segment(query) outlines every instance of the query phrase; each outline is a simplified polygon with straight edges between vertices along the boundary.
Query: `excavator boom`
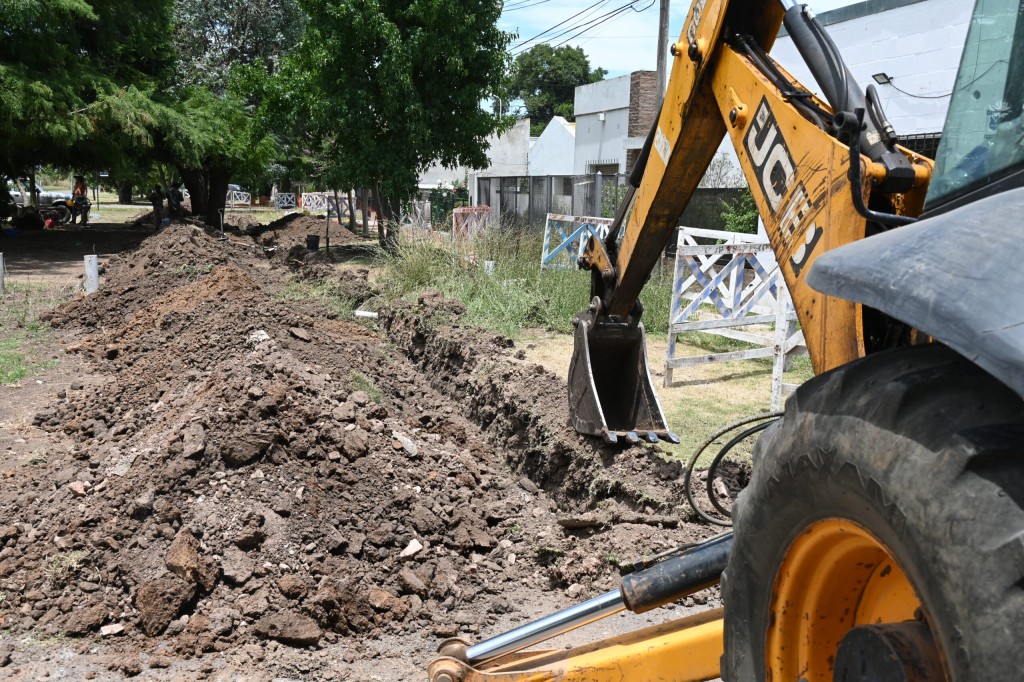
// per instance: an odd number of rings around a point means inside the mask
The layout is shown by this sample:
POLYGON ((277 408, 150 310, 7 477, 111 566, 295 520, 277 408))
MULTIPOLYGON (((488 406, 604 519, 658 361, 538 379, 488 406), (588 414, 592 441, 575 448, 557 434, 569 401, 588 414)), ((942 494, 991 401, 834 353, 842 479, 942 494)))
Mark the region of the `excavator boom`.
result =
POLYGON ((575 347, 569 377, 570 412, 576 430, 609 440, 673 440, 649 379, 639 294, 721 140, 730 136, 795 306, 817 377, 801 385, 782 418, 758 436, 750 481, 733 506, 734 529, 625 577, 619 589, 480 643, 448 641, 430 668, 430 682, 658 680, 1016 680, 1024 666, 1022 609, 1024 514, 1019 441, 1024 431, 1024 330, 1019 265, 1024 256, 1018 217, 1024 209, 1024 17, 1020 0, 979 0, 974 10, 933 177, 933 161, 898 147, 872 85, 862 92, 810 9, 791 0, 695 0, 676 44, 668 93, 631 177, 632 188, 605 239, 590 238, 579 265, 591 273, 591 304, 576 316, 575 347), (720 584, 724 607, 565 651, 521 651, 552 636, 626 609, 642 612, 707 586, 727 574, 720 584), (767 55, 782 23, 809 68, 824 100, 801 85, 767 55))
POLYGON ((570 415, 576 430, 614 441, 621 437, 675 440, 664 419, 647 371, 640 294, 724 136, 730 136, 794 302, 815 371, 819 373, 858 358, 891 334, 872 319, 865 325, 864 311, 857 304, 815 292, 804 282, 809 266, 826 251, 865 237, 870 223, 910 221, 906 216, 868 211, 867 204, 885 203, 911 215, 920 211, 932 164, 928 159, 894 147, 894 135, 871 94, 860 91, 833 44, 806 5, 751 0, 698 0, 692 7, 679 40, 672 47, 672 74, 662 108, 630 180, 637 185, 605 240, 590 239, 579 266, 592 272, 592 302, 578 316, 569 380, 570 415), (783 21, 831 104, 821 101, 783 70, 767 54, 783 21))

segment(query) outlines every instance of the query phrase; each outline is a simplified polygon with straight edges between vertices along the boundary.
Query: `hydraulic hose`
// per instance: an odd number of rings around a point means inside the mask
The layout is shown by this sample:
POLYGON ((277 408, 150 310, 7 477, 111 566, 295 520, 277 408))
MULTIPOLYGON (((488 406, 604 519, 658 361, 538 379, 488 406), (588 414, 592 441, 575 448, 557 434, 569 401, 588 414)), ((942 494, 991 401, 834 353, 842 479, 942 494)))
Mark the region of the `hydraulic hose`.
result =
MULTIPOLYGON (((883 213, 871 210, 865 205, 862 194, 861 155, 858 136, 852 133, 849 147, 850 153, 850 159, 848 175, 853 203, 858 213, 869 220, 885 226, 894 227, 910 224, 918 221, 914 217, 883 213)), ((860 130, 863 126, 864 108, 858 108, 851 114, 844 112, 837 114, 835 118, 836 125, 850 131, 860 130)))
POLYGON ((715 494, 713 485, 718 467, 726 455, 738 444, 749 437, 771 426, 775 420, 771 420, 756 425, 747 429, 731 439, 719 452, 709 466, 707 472, 706 491, 710 502, 720 514, 731 519, 731 512, 723 507, 715 494))
POLYGON ((884 141, 888 145, 895 144, 896 140, 895 130, 887 118, 881 106, 877 90, 873 84, 869 84, 866 89, 866 100, 869 106, 868 113, 876 127, 880 130, 884 141))
MULTIPOLYGON (((784 14, 784 24, 794 43, 836 114, 868 108, 865 95, 858 86, 854 77, 842 59, 838 49, 811 10, 806 5, 792 6, 784 14)), ((837 138, 845 144, 852 145, 856 136, 858 149, 872 161, 882 164, 886 171, 885 179, 881 183, 881 189, 886 192, 903 192, 909 190, 916 180, 914 168, 907 158, 893 148, 892 144, 869 116, 869 124, 856 129, 835 125, 837 138)))

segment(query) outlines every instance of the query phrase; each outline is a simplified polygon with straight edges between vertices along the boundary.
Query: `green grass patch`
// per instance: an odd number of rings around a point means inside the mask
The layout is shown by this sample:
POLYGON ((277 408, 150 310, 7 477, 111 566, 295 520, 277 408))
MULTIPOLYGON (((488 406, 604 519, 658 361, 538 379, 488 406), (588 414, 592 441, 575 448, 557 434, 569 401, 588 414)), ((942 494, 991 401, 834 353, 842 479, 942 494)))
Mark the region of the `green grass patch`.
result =
POLYGON ((44 285, 7 282, 5 293, 0 301, 0 385, 18 382, 40 370, 53 365, 54 361, 41 359, 37 351, 39 346, 51 337, 50 326, 40 319, 42 313, 56 306, 62 299, 61 293, 52 287, 44 285))
POLYGON ((350 386, 353 392, 360 391, 366 393, 371 400, 376 403, 380 403, 383 397, 382 391, 371 379, 361 372, 357 370, 351 370, 348 377, 350 386))
MULTIPOLYGON (((526 328, 539 328, 566 333, 572 332, 572 317, 588 305, 590 296, 590 274, 579 270, 540 269, 543 235, 533 232, 500 229, 487 232, 471 242, 454 244, 447 242, 401 239, 397 254, 384 259, 385 274, 378 280, 386 297, 397 298, 407 297, 426 289, 436 289, 446 296, 460 300, 466 308, 464 322, 515 338, 526 328), (488 274, 484 267, 485 261, 495 261, 494 271, 488 274)), ((642 296, 645 306, 644 323, 648 333, 666 334, 671 296, 671 274, 668 267, 653 275, 642 296)))
POLYGON ((286 285, 272 296, 273 300, 281 302, 306 301, 315 301, 319 303, 342 319, 354 319, 354 301, 346 294, 342 290, 337 283, 332 281, 312 282, 293 280, 286 285))
POLYGON ((94 204, 90 211, 92 218, 90 218, 91 222, 100 223, 126 223, 148 211, 152 208, 149 204, 136 204, 130 205, 111 203, 94 204))
POLYGON ((0 341, 0 384, 7 384, 16 383, 27 376, 30 366, 25 356, 21 352, 22 340, 12 338, 0 341))

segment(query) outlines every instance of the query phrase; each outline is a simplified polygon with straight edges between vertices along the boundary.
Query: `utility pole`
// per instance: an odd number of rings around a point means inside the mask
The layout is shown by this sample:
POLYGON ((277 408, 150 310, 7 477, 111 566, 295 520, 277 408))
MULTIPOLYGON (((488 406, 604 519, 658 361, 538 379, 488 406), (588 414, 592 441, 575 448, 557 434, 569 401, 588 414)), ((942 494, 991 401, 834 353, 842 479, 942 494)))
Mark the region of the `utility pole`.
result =
POLYGON ((657 62, 657 78, 658 88, 656 101, 660 101, 664 95, 667 87, 668 75, 668 41, 669 19, 669 4, 670 0, 660 0, 658 45, 657 62))

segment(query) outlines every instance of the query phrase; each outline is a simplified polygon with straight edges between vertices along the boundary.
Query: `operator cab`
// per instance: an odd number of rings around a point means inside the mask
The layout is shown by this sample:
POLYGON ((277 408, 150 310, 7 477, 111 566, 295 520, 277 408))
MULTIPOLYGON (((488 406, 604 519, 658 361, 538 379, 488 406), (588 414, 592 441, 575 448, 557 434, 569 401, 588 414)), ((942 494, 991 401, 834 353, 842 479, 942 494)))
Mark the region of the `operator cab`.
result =
POLYGON ((975 201, 986 196, 1024 185, 1024 11, 1019 0, 979 0, 970 24, 926 201, 924 217, 975 201))

